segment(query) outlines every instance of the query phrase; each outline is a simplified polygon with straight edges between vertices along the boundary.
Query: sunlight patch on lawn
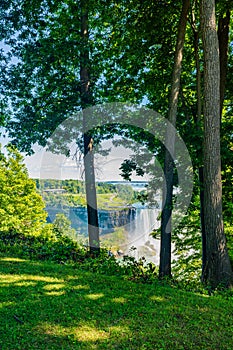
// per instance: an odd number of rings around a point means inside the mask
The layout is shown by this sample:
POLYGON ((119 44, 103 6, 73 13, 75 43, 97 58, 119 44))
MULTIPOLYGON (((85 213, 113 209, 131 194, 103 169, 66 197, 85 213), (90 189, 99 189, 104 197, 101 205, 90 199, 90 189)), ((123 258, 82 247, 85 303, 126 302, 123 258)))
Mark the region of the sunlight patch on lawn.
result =
POLYGON ((17 286, 22 287, 22 286, 26 287, 31 286, 35 286, 36 284, 36 282, 30 281, 20 281, 22 282, 18 282, 14 283, 14 286, 17 286))
POLYGON ((63 291, 51 291, 45 292, 45 295, 50 296, 60 296, 65 294, 65 293, 64 289, 63 291))
POLYGON ((0 257, 0 261, 4 261, 15 262, 26 262, 29 260, 19 258, 5 257, 1 258, 0 257))
POLYGON ((56 290, 60 289, 65 288, 65 284, 63 283, 59 283, 61 284, 48 284, 43 287, 43 289, 50 291, 52 290, 56 290))
POLYGON ((101 298, 105 296, 104 295, 103 293, 96 293, 94 294, 95 293, 86 295, 86 298, 93 300, 96 300, 101 298))
POLYGON ((119 303, 126 303, 127 301, 127 299, 123 297, 116 297, 118 298, 114 298, 113 297, 112 302, 119 303))
POLYGON ((92 326, 86 325, 81 325, 77 327, 74 328, 70 327, 64 327, 60 325, 51 324, 46 322, 39 325, 35 328, 36 332, 50 336, 57 337, 72 337, 76 340, 78 341, 87 342, 91 341, 94 342, 100 340, 105 340, 109 338, 110 334, 107 332, 103 330, 99 330, 96 328, 92 326))
POLYGON ((45 295, 52 296, 58 296, 63 295, 65 294, 65 290, 63 289, 67 286, 63 283, 59 283, 61 284, 49 284, 44 286, 43 288, 46 292, 45 291, 45 295))
POLYGON ((9 284, 12 283, 19 283, 23 282, 28 283, 31 281, 35 281, 53 283, 64 283, 64 280, 51 277, 47 277, 34 275, 14 275, 9 274, 5 275, 0 275, 0 283, 6 284, 5 283, 9 284))
POLYGON ((165 298, 164 298, 160 296, 151 296, 150 299, 154 301, 158 301, 161 302, 165 301, 165 298))
POLYGON ((83 341, 83 342, 87 341, 91 341, 104 340, 108 338, 109 338, 109 333, 103 330, 99 330, 94 327, 90 327, 90 326, 85 325, 77 328, 76 329, 74 333, 75 338, 79 341, 83 341))
POLYGON ((66 328, 61 326, 62 325, 57 325, 46 322, 39 325, 35 328, 36 332, 40 332, 42 334, 56 336, 66 336, 67 334, 67 330, 66 328))
POLYGON ((19 284, 19 281, 22 281, 22 276, 18 275, 12 275, 8 274, 10 275, 0 275, 0 281, 1 281, 0 283, 3 284, 9 285, 9 284, 18 282, 19 284))
POLYGON ((50 277, 45 277, 34 275, 15 275, 8 274, 4 275, 0 275, 0 286, 3 287, 12 287, 10 286, 19 287, 36 287, 38 282, 39 283, 49 283, 42 288, 45 290, 45 294, 52 295, 52 292, 54 292, 53 295, 60 295, 65 293, 64 290, 65 285, 63 279, 60 280, 56 278, 50 277), (63 289, 63 291, 58 293, 59 289, 63 289))
POLYGON ((89 290, 90 288, 90 286, 88 285, 79 285, 75 286, 72 286, 72 289, 75 290, 89 290))
POLYGON ((14 302, 1 302, 0 304, 0 308, 11 306, 16 305, 16 303, 14 302))

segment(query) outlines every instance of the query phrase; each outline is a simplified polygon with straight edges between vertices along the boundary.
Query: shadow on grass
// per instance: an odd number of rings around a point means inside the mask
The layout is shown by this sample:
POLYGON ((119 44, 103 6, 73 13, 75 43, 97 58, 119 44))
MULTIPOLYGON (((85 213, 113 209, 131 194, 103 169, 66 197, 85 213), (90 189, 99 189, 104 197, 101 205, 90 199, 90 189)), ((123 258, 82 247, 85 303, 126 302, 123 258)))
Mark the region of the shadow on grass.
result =
POLYGON ((0 263, 0 306, 0 323, 1 331, 0 350, 35 349, 65 349, 171 349, 232 349, 232 320, 233 306, 231 301, 201 296, 157 284, 151 285, 142 285, 126 281, 119 278, 84 272, 79 267, 65 266, 49 263, 32 262, 27 260, 8 258, 1 258, 0 263))

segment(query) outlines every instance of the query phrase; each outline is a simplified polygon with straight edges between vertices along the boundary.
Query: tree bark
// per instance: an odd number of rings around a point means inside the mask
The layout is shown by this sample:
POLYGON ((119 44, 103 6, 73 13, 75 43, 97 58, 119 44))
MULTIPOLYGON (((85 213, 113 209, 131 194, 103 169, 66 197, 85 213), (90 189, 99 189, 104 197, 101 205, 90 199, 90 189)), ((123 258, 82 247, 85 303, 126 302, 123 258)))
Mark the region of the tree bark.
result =
MULTIPOLYGON (((194 119, 196 126, 197 131, 200 136, 200 142, 203 142, 202 131, 201 126, 202 104, 201 81, 201 73, 199 53, 199 33, 196 27, 194 14, 192 20, 192 25, 194 37, 194 49, 196 68, 196 78, 197 104, 196 113, 194 113, 194 119)), ((201 226, 202 246, 202 275, 206 268, 207 257, 206 242, 206 236, 204 220, 204 195, 203 180, 204 182, 203 173, 203 164, 202 166, 203 156, 202 151, 198 148, 196 152, 196 156, 200 163, 198 166, 199 188, 200 208, 200 222, 201 226)))
POLYGON ((204 167, 203 171, 204 179, 204 220, 206 236, 206 243, 207 259, 205 269, 203 272, 203 282, 208 283, 211 288, 215 288, 221 284, 228 286, 232 285, 233 278, 231 266, 226 245, 226 241, 224 233, 224 229, 222 211, 222 194, 221 171, 220 138, 220 75, 219 52, 218 39, 216 30, 215 11, 215 0, 202 0, 200 6, 201 23, 204 55, 204 167))
POLYGON ((222 115, 223 106, 224 102, 224 98, 225 88, 227 76, 228 53, 229 35, 230 13, 230 11, 229 10, 228 10, 225 17, 221 16, 219 19, 218 24, 218 39, 219 43, 220 65, 220 115, 222 115))
POLYGON ((84 166, 85 180, 86 198, 87 206, 88 228, 89 243, 90 251, 98 253, 100 249, 99 234, 98 212, 97 207, 97 201, 95 181, 94 156, 93 149, 93 140, 88 128, 88 115, 86 108, 92 105, 92 96, 90 88, 90 74, 89 43, 88 20, 88 1, 82 0, 81 3, 81 30, 82 48, 80 56, 80 70, 81 92, 81 105, 83 113, 83 131, 84 153, 84 166))
MULTIPOLYGON (((170 144, 171 154, 166 147, 165 151, 164 172, 165 179, 163 186, 162 210, 161 221, 161 238, 160 259, 159 274, 160 278, 171 276, 171 226, 173 187, 173 178, 174 164, 172 156, 175 146, 175 135, 168 125, 165 146, 170 144)), ((177 106, 180 87, 180 81, 183 53, 188 12, 190 7, 190 0, 183 0, 181 15, 178 27, 177 41, 176 46, 171 90, 168 120, 174 127, 176 126, 177 106)))

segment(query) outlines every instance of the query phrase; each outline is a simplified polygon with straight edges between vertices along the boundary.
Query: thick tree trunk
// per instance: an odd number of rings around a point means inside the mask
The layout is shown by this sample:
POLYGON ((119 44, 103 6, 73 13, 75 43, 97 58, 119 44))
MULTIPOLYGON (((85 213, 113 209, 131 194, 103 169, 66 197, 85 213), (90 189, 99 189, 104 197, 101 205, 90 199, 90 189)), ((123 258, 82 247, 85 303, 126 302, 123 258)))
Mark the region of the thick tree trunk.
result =
POLYGON ((99 229, 97 205, 97 201, 95 181, 94 156, 93 151, 93 140, 87 126, 88 117, 86 109, 88 107, 92 104, 92 97, 90 89, 90 76, 89 69, 90 65, 89 54, 88 11, 88 5, 87 1, 83 0, 81 2, 81 27, 82 49, 80 57, 80 70, 81 92, 81 105, 83 112, 83 128, 84 150, 84 167, 85 179, 86 197, 87 205, 88 227, 89 244, 91 252, 99 252, 100 248, 99 237, 99 229))
MULTIPOLYGON (((163 189, 161 225, 161 241, 160 258, 159 275, 161 279, 166 276, 171 277, 171 226, 172 206, 173 184, 173 177, 174 165, 171 152, 170 153, 166 147, 165 151, 164 172, 165 179, 163 189)), ((181 15, 178 30, 177 40, 173 72, 168 120, 174 126, 176 126, 176 120, 178 99, 180 87, 180 80, 184 45, 186 28, 188 13, 190 6, 190 0, 183 0, 181 15)), ((168 126, 165 146, 169 144, 172 151, 175 147, 175 136, 168 126)))
POLYGON ((202 0, 200 7, 204 56, 204 170, 204 207, 207 259, 205 269, 203 273, 203 281, 208 284, 213 288, 217 287, 220 283, 227 286, 231 285, 233 278, 231 266, 227 250, 223 224, 222 209, 222 195, 221 172, 220 137, 220 75, 219 52, 218 39, 216 30, 215 13, 215 0, 202 0))

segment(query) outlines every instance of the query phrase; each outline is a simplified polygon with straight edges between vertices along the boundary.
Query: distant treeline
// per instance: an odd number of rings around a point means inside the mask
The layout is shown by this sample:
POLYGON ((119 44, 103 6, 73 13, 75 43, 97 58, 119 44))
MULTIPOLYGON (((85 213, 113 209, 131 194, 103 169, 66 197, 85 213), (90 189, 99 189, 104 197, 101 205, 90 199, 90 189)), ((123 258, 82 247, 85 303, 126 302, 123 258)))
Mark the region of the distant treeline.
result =
MULTIPOLYGON (((50 179, 35 179, 36 185, 38 191, 43 197, 45 201, 47 206, 86 206, 85 191, 85 186, 83 181, 71 179, 64 180, 50 179)), ((122 205, 128 203, 132 203, 137 200, 137 194, 130 185, 118 184, 111 184, 103 182, 97 182, 96 185, 97 195, 100 195, 99 198, 103 198, 108 201, 108 195, 112 194, 111 199, 112 199, 114 195, 114 201, 117 198, 122 201, 122 205)))

